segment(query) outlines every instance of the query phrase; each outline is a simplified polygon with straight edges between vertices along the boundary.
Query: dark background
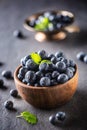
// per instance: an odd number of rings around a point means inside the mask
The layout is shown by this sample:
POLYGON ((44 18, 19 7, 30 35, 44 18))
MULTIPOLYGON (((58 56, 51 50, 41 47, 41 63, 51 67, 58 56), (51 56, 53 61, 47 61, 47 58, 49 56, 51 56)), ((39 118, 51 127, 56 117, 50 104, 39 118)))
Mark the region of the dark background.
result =
MULTIPOLYGON (((4 70, 11 70, 13 73, 15 69, 20 63, 20 59, 24 56, 27 55, 31 52, 37 51, 43 49, 44 49, 49 53, 53 52, 54 53, 57 51, 64 51, 68 58, 71 58, 77 63, 79 71, 79 81, 78 88, 74 96, 71 101, 64 105, 56 109, 50 110, 40 110, 33 107, 21 99, 15 99, 11 97, 9 93, 10 89, 15 88, 15 86, 14 81, 8 81, 4 79, 7 89, 3 90, 0 89, 0 130, 54 130, 87 130, 87 66, 86 64, 81 62, 76 59, 76 54, 81 51, 87 52, 87 4, 86 0, 82 0, 77 1, 71 0, 0 0, 0 61, 4 62, 4 64, 0 69, 0 73, 4 70), (59 41, 48 41, 50 42, 45 41, 41 43, 40 43, 34 39, 34 33, 28 31, 24 29, 23 25, 25 18, 26 18, 34 13, 41 11, 50 10, 48 9, 57 10, 67 10, 73 12, 75 15, 75 20, 74 24, 79 26, 81 30, 80 33, 68 34, 67 38, 65 40, 59 41), (38 121, 37 125, 32 126, 22 119, 17 119, 15 116, 21 114, 19 113, 25 110, 27 110, 37 115, 38 119, 38 121), (49 123, 48 119, 51 114, 55 114, 58 111, 65 111, 67 116, 65 122, 62 123, 57 126, 53 126, 53 125, 49 123), (14 102, 14 106, 17 111, 8 111, 4 108, 3 103, 7 100, 11 100, 14 102), (24 34, 26 37, 26 39, 18 39, 13 36, 13 31, 17 29, 22 30, 24 34)), ((1 74, 0 78, 2 78, 1 74)))

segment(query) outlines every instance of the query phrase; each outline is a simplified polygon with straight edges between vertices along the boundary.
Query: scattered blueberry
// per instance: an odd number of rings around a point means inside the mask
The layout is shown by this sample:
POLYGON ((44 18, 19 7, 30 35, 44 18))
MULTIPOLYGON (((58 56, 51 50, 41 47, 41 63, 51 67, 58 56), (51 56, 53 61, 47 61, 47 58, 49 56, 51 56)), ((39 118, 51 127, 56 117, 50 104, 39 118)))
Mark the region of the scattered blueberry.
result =
POLYGON ((4 84, 4 82, 1 78, 0 80, 0 88, 2 88, 4 84))
POLYGON ((12 110, 13 108, 13 102, 11 101, 5 101, 4 104, 5 108, 9 110, 12 110))
POLYGON ((49 122, 54 125, 56 125, 63 122, 65 120, 66 116, 65 112, 59 112, 54 115, 51 115, 49 118, 49 122))
POLYGON ((18 91, 16 89, 12 89, 11 91, 10 89, 10 95, 14 97, 17 97, 18 95, 18 91))
POLYGON ((12 76, 12 72, 8 70, 9 71, 4 71, 2 72, 2 76, 6 78, 7 79, 12 79, 13 77, 12 76))
POLYGON ((78 60, 83 61, 84 59, 85 53, 83 52, 79 52, 76 57, 77 57, 78 60))
POLYGON ((14 36, 20 38, 24 38, 24 36, 22 32, 23 31, 17 30, 16 29, 13 33, 14 36))
POLYGON ((85 57, 84 55, 84 61, 83 59, 84 63, 86 63, 87 65, 87 54, 85 57))
POLYGON ((56 124, 56 119, 54 115, 51 115, 49 118, 49 122, 54 125, 56 124))
POLYGON ((0 66, 3 66, 3 62, 0 62, 0 66))
POLYGON ((66 116, 65 112, 58 112, 57 114, 56 112, 56 117, 58 121, 64 121, 66 117, 66 116))

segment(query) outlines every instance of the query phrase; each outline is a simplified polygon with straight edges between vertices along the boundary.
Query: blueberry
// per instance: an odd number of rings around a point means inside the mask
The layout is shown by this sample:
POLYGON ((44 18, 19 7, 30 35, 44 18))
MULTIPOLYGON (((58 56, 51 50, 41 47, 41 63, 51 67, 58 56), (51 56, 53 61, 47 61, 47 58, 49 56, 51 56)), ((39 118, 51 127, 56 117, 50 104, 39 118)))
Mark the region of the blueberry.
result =
POLYGON ((61 23, 57 23, 56 26, 56 28, 60 30, 63 26, 61 23))
POLYGON ((46 71, 49 72, 50 71, 51 73, 54 69, 54 64, 47 64, 46 71))
POLYGON ((50 86, 50 79, 47 77, 42 77, 40 80, 40 85, 43 86, 50 86))
POLYGON ((31 84, 35 82, 36 78, 36 75, 34 71, 29 71, 25 74, 25 78, 26 82, 32 83, 31 84))
POLYGON ((23 38, 24 37, 22 32, 19 30, 15 30, 13 33, 14 36, 19 38, 23 38))
POLYGON ((58 83, 61 83, 62 84, 68 81, 69 78, 68 77, 66 74, 63 73, 59 75, 57 79, 58 83))
POLYGON ((56 79, 52 79, 51 82, 51 86, 57 85, 58 83, 56 79))
POLYGON ((37 80, 38 80, 44 76, 42 72, 41 71, 37 71, 36 74, 36 76, 37 80))
POLYGON ((55 64, 57 62, 57 58, 56 57, 52 57, 51 60, 51 62, 55 64))
POLYGON ((64 57, 59 57, 58 56, 57 61, 64 61, 64 57))
POLYGON ((70 80, 72 78, 74 74, 72 70, 69 68, 67 68, 65 72, 65 75, 66 73, 70 80))
POLYGON ((68 67, 69 69, 73 71, 74 74, 75 72, 75 68, 71 67, 68 67))
POLYGON ((59 51, 61 52, 56 52, 55 55, 57 58, 61 57, 65 57, 63 53, 64 52, 59 51))
POLYGON ((78 60, 83 61, 84 61, 84 58, 86 54, 83 52, 79 52, 76 56, 78 60))
POLYGON ((26 72, 28 71, 26 67, 21 67, 19 70, 19 74, 20 74, 24 77, 26 72))
POLYGON ((45 74, 45 77, 49 77, 51 79, 52 78, 52 74, 49 72, 45 74))
POLYGON ((12 72, 8 70, 9 71, 4 71, 2 72, 2 76, 6 78, 7 79, 12 79, 12 72))
POLYGON ((4 85, 4 81, 1 79, 0 80, 0 87, 1 89, 4 85))
POLYGON ((87 65, 87 54, 85 57, 84 55, 84 61, 83 59, 84 63, 86 63, 87 65))
POLYGON ((21 81, 25 84, 27 84, 27 82, 25 78, 21 81))
POLYGON ((57 62, 56 65, 57 69, 60 73, 65 71, 66 69, 66 64, 64 62, 60 61, 61 62, 57 62))
POLYGON ((51 115, 49 118, 49 122, 54 125, 56 124, 56 119, 54 115, 51 115))
POLYGON ((31 59, 29 59, 26 63, 26 68, 30 70, 35 70, 37 68, 37 64, 31 59))
POLYGON ((64 16, 60 14, 57 14, 55 19, 56 19, 57 22, 61 23, 64 16))
POLYGON ((41 57, 43 59, 47 59, 48 54, 47 53, 45 50, 40 50, 42 51, 38 51, 38 53, 41 57))
POLYGON ((69 24, 74 20, 71 18, 67 15, 63 17, 62 22, 65 24, 69 24))
POLYGON ((4 63, 0 61, 0 67, 3 66, 4 63))
POLYGON ((67 67, 68 61, 66 58, 62 58, 61 61, 63 61, 66 65, 67 67))
POLYGON ((68 62, 68 66, 71 67, 75 67, 76 65, 74 61, 73 60, 69 60, 68 62))
POLYGON ((34 85, 35 87, 39 87, 40 86, 39 83, 35 83, 34 85))
POLYGON ((53 54, 48 54, 48 59, 51 60, 51 58, 55 57, 55 55, 53 54))
POLYGON ((16 89, 12 89, 11 91, 10 89, 10 95, 14 97, 17 97, 18 95, 18 91, 16 89))
POLYGON ((39 70, 42 72, 46 71, 47 67, 47 63, 41 63, 39 66, 39 70))
POLYGON ((13 102, 11 101, 5 101, 4 104, 5 108, 9 110, 12 110, 13 108, 13 102))
POLYGON ((17 75, 17 76, 20 81, 22 81, 24 77, 20 74, 17 75))
POLYGON ((56 119, 59 121, 64 121, 66 117, 66 116, 65 112, 58 112, 56 115, 56 119))
POLYGON ((22 66, 25 66, 27 61, 30 59, 30 55, 26 56, 21 59, 21 62, 22 66))
POLYGON ((59 72, 55 70, 55 71, 52 72, 52 78, 57 78, 59 76, 59 72))

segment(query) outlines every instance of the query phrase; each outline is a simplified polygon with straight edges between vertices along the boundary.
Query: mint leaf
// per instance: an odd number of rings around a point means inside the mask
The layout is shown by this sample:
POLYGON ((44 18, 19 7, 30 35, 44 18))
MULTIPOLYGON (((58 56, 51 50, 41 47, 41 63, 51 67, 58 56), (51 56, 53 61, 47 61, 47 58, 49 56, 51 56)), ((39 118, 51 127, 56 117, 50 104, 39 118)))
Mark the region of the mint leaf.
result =
POLYGON ((31 53, 31 55, 30 55, 33 61, 37 64, 39 64, 41 62, 41 58, 39 54, 35 53, 31 53))
POLYGON ((15 116, 17 117, 21 117, 27 121, 28 123, 32 124, 36 124, 38 120, 36 116, 36 115, 33 114, 27 111, 22 112, 19 116, 15 116))
POLYGON ((45 63, 50 64, 53 63, 49 60, 42 60, 40 64, 45 63))

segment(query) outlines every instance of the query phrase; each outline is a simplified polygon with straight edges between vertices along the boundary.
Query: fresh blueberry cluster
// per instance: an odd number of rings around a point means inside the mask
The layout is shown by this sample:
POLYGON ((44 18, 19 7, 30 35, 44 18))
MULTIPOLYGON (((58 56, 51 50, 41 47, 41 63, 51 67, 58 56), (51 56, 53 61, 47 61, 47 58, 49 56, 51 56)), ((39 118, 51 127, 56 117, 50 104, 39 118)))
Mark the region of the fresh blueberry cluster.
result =
POLYGON ((58 84, 62 84, 66 82, 71 79, 74 75, 76 70, 76 65, 73 60, 70 60, 66 59, 65 54, 64 56, 63 52, 57 52, 54 54, 46 54, 48 53, 44 50, 41 50, 41 51, 33 53, 29 54, 31 55, 25 56, 25 57, 21 59, 21 65, 22 65, 18 72, 18 75, 17 76, 19 80, 23 82, 23 83, 28 85, 31 86, 37 86, 35 87, 44 86, 53 86, 58 84))
POLYGON ((87 64, 87 54, 83 52, 79 52, 76 57, 77 57, 77 59, 87 64))
POLYGON ((49 122, 54 125, 58 125, 56 124, 60 123, 65 120, 66 116, 65 112, 60 111, 61 112, 57 112, 55 115, 51 115, 49 118, 49 122))
POLYGON ((49 12, 45 12, 41 15, 37 17, 37 18, 30 21, 29 20, 29 24, 28 22, 29 26, 36 28, 35 29, 35 30, 44 31, 52 31, 59 30, 66 25, 67 25, 73 22, 73 18, 68 15, 65 15, 63 14, 50 11, 49 12))

